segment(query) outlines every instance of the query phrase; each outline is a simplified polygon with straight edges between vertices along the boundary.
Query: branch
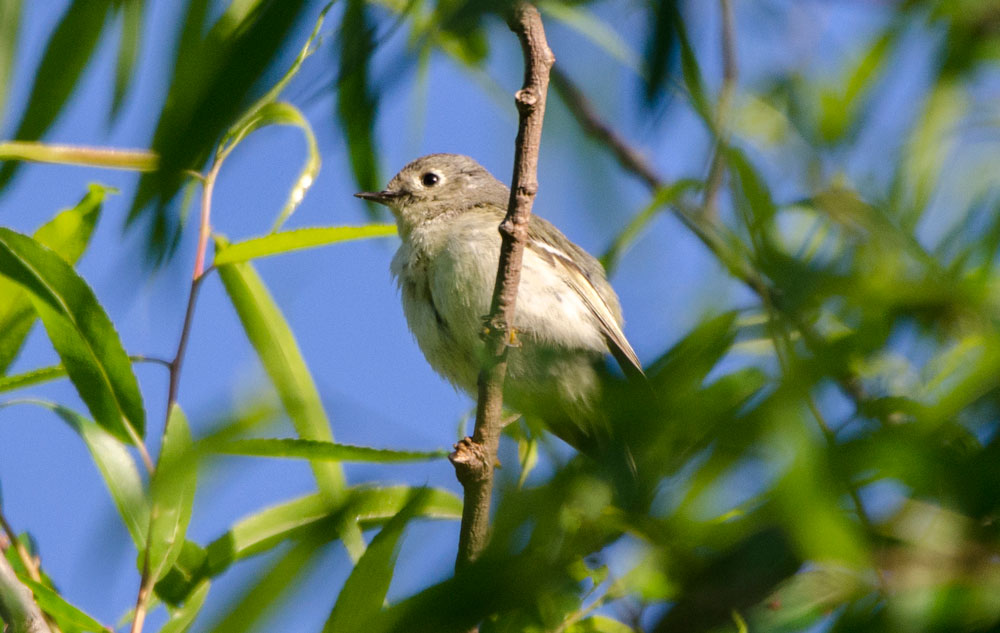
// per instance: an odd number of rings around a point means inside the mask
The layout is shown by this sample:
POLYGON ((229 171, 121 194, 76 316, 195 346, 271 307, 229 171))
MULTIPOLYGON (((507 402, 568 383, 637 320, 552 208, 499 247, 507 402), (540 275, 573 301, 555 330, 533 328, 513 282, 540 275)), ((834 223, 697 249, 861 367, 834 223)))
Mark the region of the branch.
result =
POLYGON ((712 218, 717 218, 717 195, 722 183, 725 166, 725 148, 729 143, 728 122, 730 106, 737 79, 737 69, 735 47, 734 21, 731 0, 720 0, 720 5, 722 28, 721 39, 722 43, 723 77, 722 85, 716 111, 715 127, 717 136, 702 203, 702 213, 712 218))
POLYGON ((507 215, 499 227, 502 241, 486 339, 489 360, 479 374, 477 408, 474 436, 456 444, 456 451, 450 457, 465 493, 461 528, 456 568, 462 568, 475 560, 487 545, 489 534, 489 514, 497 450, 503 425, 501 413, 504 381, 507 367, 507 350, 515 342, 514 317, 524 244, 533 201, 537 188, 537 164, 550 70, 555 60, 546 40, 541 17, 536 7, 520 2, 507 22, 520 40, 525 62, 524 86, 514 95, 520 118, 515 150, 513 177, 507 215))
POLYGON ((52 633, 45 620, 44 616, 35 601, 32 592, 24 584, 20 582, 6 557, 0 554, 0 618, 7 624, 10 633, 52 633))

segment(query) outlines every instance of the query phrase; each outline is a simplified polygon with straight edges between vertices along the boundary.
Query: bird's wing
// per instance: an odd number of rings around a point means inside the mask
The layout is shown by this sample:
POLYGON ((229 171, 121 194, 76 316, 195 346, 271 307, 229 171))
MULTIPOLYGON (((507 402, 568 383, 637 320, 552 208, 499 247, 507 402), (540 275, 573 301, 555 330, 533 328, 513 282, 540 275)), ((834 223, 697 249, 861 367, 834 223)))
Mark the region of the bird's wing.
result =
POLYGON ((623 332, 612 308, 592 283, 590 275, 572 260, 568 254, 561 249, 542 240, 530 239, 528 245, 534 252, 554 266, 561 268, 565 273, 568 284, 577 294, 600 324, 601 330, 612 354, 625 372, 643 374, 642 365, 623 332))

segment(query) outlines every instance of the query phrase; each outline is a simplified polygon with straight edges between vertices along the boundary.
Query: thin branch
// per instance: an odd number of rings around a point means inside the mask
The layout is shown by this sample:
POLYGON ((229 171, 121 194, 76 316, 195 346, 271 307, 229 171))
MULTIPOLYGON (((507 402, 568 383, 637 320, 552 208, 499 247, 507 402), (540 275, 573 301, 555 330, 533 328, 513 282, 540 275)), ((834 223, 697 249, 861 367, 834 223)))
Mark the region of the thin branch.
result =
POLYGON ((718 218, 717 196, 722 183, 725 167, 725 149, 729 143, 728 124, 729 113, 738 73, 735 50, 735 29, 731 0, 720 0, 722 30, 721 37, 722 44, 723 78, 720 94, 716 109, 715 127, 717 134, 712 160, 704 192, 702 204, 702 213, 711 218, 718 218))
POLYGON ((24 584, 20 582, 10 564, 4 556, 0 556, 0 618, 9 626, 9 633, 52 633, 41 610, 35 601, 32 592, 24 584))
POLYGON ((507 350, 515 342, 514 313, 527 228, 537 187, 537 164, 550 70, 555 60, 546 40, 541 16, 535 7, 520 2, 507 22, 520 39, 525 63, 524 86, 514 95, 520 118, 515 150, 514 168, 507 214, 499 228, 502 242, 488 325, 486 347, 489 353, 489 361, 479 374, 477 408, 474 436, 456 444, 456 451, 450 457, 465 494, 456 568, 462 568, 475 560, 486 546, 489 536, 489 515, 497 450, 502 429, 502 405, 503 387, 507 366, 507 350))
MULTIPOLYGON (((33 557, 24 545, 17 537, 16 533, 4 514, 0 510, 0 537, 5 537, 17 554, 28 575, 34 582, 41 583, 42 581, 40 567, 40 563, 37 558, 33 557)), ((49 615, 43 612, 42 615, 47 625, 53 633, 60 633, 60 629, 49 615)), ((0 550, 0 559, 4 553, 0 550)))

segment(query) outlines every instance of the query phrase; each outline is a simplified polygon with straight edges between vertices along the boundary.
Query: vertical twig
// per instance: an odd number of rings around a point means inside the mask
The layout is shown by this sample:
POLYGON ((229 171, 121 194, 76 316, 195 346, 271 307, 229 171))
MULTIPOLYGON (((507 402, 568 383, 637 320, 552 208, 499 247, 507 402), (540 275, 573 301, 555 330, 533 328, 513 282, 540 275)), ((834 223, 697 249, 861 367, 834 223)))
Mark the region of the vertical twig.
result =
MULTIPOLYGON (((2 512, 0 510, 0 540, 6 539, 17 554, 29 577, 34 581, 39 583, 42 581, 39 562, 34 558, 21 541, 17 539, 17 534, 2 512)), ((42 611, 42 616, 46 625, 52 633, 60 633, 54 621, 42 611)), ((0 558, 3 558, 6 547, 0 546, 0 558)))
POLYGON ((515 95, 519 116, 519 129, 516 142, 513 176, 507 214, 499 229, 502 240, 498 269, 489 318, 486 345, 490 359, 479 375, 477 409, 474 435, 456 445, 456 451, 450 457, 465 494, 456 568, 462 568, 475 560, 487 545, 489 533, 489 517, 497 449, 502 426, 501 418, 503 387, 507 366, 507 351, 515 336, 513 325, 523 250, 534 197, 537 190, 537 163, 550 69, 555 60, 546 40, 541 17, 536 7, 520 2, 507 22, 520 39, 525 63, 524 85, 515 95))
POLYGON ((733 93, 737 79, 737 69, 735 49, 735 30, 731 0, 720 0, 722 56, 723 65, 722 74, 722 84, 716 109, 715 132, 716 136, 712 159, 702 201, 702 213, 711 219, 717 217, 717 195, 722 183, 725 167, 725 150, 729 140, 729 114, 733 93))
MULTIPOLYGON (((192 325, 199 288, 206 275, 212 268, 205 270, 205 261, 208 241, 211 230, 211 205, 214 185, 223 161, 223 157, 217 157, 207 175, 200 177, 202 181, 202 200, 197 248, 195 261, 185 314, 175 355, 167 364, 169 368, 169 379, 165 419, 162 437, 166 437, 171 412, 178 396, 180 375, 192 325)), ((147 541, 143 558, 143 566, 130 633, 141 633, 156 579, 150 575, 149 562, 149 546, 148 537, 151 531, 147 531, 147 541)))

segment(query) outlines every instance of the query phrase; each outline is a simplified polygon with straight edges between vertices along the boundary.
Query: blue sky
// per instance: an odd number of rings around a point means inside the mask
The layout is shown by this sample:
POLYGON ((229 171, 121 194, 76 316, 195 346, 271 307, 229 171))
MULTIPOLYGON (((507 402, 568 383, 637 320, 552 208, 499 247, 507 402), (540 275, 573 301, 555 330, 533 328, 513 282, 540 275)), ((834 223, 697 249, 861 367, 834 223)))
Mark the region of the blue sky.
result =
MULTIPOLYGON (((432 373, 407 330, 387 265, 396 246, 395 238, 326 247, 258 261, 257 266, 291 325, 319 387, 339 441, 381 447, 433 449, 449 446, 472 402, 432 373)), ((48 411, 22 406, 0 411, 0 476, 5 514, 17 528, 35 535, 45 568, 70 600, 111 624, 133 605, 138 581, 132 547, 89 456, 76 435, 48 411)), ((194 253, 194 232, 188 230, 173 262, 152 276, 140 266, 140 234, 121 230, 138 178, 130 173, 35 164, 24 169, 0 199, 3 225, 29 233, 60 209, 74 204, 94 181, 118 187, 122 193, 108 200, 89 250, 78 267, 115 323, 129 353, 170 357, 176 347, 194 253)), ((413 157, 435 151, 472 154, 502 180, 509 180, 517 121, 511 96, 521 82, 520 49, 506 26, 494 21, 490 29, 491 56, 487 69, 492 88, 442 55, 432 58, 425 86, 419 86, 412 65, 384 91, 377 129, 384 181, 413 157)), ((751 303, 745 291, 727 279, 706 251, 671 217, 661 216, 625 256, 613 278, 626 314, 626 332, 642 360, 652 360, 708 312, 751 303)), ((647 198, 645 190, 593 144, 580 140, 578 130, 554 94, 546 117, 535 209, 592 253, 601 253, 647 198)), ((638 77, 574 30, 548 18, 548 34, 559 63, 579 82, 604 114, 649 155, 665 177, 704 176, 709 150, 708 136, 678 96, 660 116, 640 116, 638 77)), ((45 139, 52 142, 129 147, 148 146, 164 94, 174 30, 183 2, 150 1, 140 67, 119 120, 108 124, 116 43, 106 37, 72 102, 45 139)), ((741 82, 747 85, 790 63, 827 73, 882 21, 882 10, 867 3, 773 2, 749 9, 736 2, 741 82)), ((180 400, 197 434, 234 404, 270 388, 216 277, 211 277, 202 289, 180 388, 180 400)), ((294 128, 271 128, 254 133, 225 164, 214 196, 213 226, 234 240, 267 232, 304 160, 304 142, 294 128)), ((363 204, 355 198, 343 140, 332 120, 334 94, 316 85, 333 77, 338 6, 327 19, 325 42, 283 95, 302 109, 317 132, 324 162, 320 175, 288 227, 366 223, 363 204)), ((202 543, 217 537, 236 519, 270 504, 311 491, 314 485, 306 464, 233 457, 204 469, 189 536, 202 543)), ((390 597, 402 597, 451 572, 458 524, 422 523, 410 527, 390 597)), ((43 45, 68 2, 26 2, 15 74, 2 131, 9 137, 20 116, 43 45)), ((311 577, 315 582, 295 603, 285 630, 318 630, 350 565, 342 551, 331 547, 311 577)), ((429 484, 459 491, 449 464, 442 462, 413 466, 346 466, 349 480, 429 484)), ((691 3, 691 34, 711 87, 719 85, 718 20, 714 3, 691 3)), ((634 50, 641 51, 644 15, 635 4, 603 2, 593 7, 634 50)), ((136 365, 154 437, 159 437, 167 383, 166 371, 157 365, 136 365)), ((57 358, 38 327, 12 372, 55 363, 57 358)), ((405 28, 388 40, 376 58, 377 78, 397 72, 388 66, 406 46, 405 28)), ((235 578, 261 562, 251 560, 218 579, 209 598, 217 605, 237 588, 235 578)), ((67 382, 32 389, 30 393, 85 410, 67 382)), ((301 23, 279 66, 282 72, 313 26, 311 17, 301 23)), ((392 23, 383 10, 373 10, 381 34, 392 23)), ((288 425, 274 429, 275 435, 292 435, 288 425)))

